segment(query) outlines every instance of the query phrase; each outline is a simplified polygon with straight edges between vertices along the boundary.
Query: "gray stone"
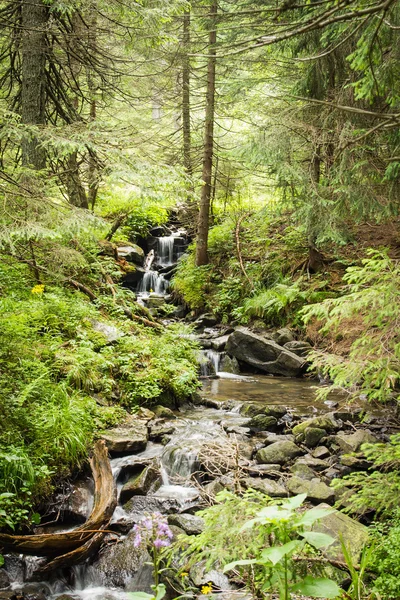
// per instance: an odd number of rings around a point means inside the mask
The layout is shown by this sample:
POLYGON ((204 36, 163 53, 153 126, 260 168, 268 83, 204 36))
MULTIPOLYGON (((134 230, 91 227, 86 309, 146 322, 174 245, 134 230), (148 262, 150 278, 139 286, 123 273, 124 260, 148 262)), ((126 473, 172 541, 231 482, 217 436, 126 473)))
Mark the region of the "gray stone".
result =
POLYGON ((153 485, 160 477, 160 472, 153 464, 144 469, 141 473, 129 479, 127 483, 124 484, 120 494, 120 501, 123 505, 135 495, 145 496, 149 492, 153 485))
POLYGON ((329 463, 323 460, 314 457, 308 454, 303 457, 299 459, 295 462, 306 465, 312 469, 319 472, 329 468, 329 463))
POLYGON ((61 505, 62 519, 64 521, 71 521, 77 523, 84 523, 92 510, 93 502, 94 485, 92 478, 86 478, 75 481, 73 484, 71 493, 65 502, 61 505))
POLYGON ((45 600, 51 593, 50 587, 45 583, 27 583, 20 590, 24 599, 25 600, 45 600))
POLYGON ((301 479, 300 477, 294 476, 287 483, 287 489, 294 495, 306 493, 309 500, 316 501, 335 502, 335 497, 334 490, 330 488, 323 482, 320 479, 316 478, 309 480, 301 479))
POLYGON ((290 472, 302 479, 308 480, 312 480, 316 477, 316 473, 308 466, 304 464, 297 462, 289 468, 290 472))
POLYGON ((249 475, 262 476, 266 476, 270 477, 275 475, 276 477, 280 477, 280 473, 282 466, 278 464, 255 464, 257 465, 252 465, 247 468, 249 475))
POLYGON ((300 375, 305 366, 305 361, 296 355, 283 348, 273 341, 267 340, 263 337, 254 333, 246 328, 240 327, 233 332, 229 337, 226 347, 226 351, 241 361, 264 372, 292 377, 300 375))
POLYGON ((129 262, 132 262, 141 266, 143 265, 144 261, 144 251, 138 245, 134 244, 123 246, 117 246, 118 257, 123 258, 129 262))
POLYGON ((260 414, 264 414, 265 408, 266 407, 261 404, 247 403, 242 404, 240 408, 240 414, 244 416, 253 417, 260 414))
POLYGON ((366 471, 372 467, 373 463, 369 461, 364 458, 348 455, 344 455, 340 457, 340 462, 343 466, 348 467, 353 471, 366 471))
POLYGON ((116 327, 114 325, 93 319, 91 322, 93 330, 103 335, 108 343, 114 343, 126 335, 116 327))
POLYGON ((203 489, 204 493, 211 498, 215 498, 216 495, 225 489, 224 485, 221 481, 217 479, 212 481, 204 486, 203 489))
POLYGON ((166 421, 163 419, 156 419, 156 420, 149 422, 148 425, 150 429, 149 438, 154 441, 160 441, 164 436, 171 435, 176 431, 177 426, 175 421, 166 421))
POLYGON ((239 364, 236 358, 226 355, 222 357, 222 358, 220 366, 220 370, 223 372, 234 374, 240 374, 240 369, 239 364))
POLYGON ((210 313, 206 313, 199 316, 194 323, 194 326, 198 329, 206 327, 211 327, 217 324, 218 320, 214 315, 210 313))
POLYGON ((277 420, 275 417, 264 415, 255 415, 251 420, 247 422, 247 427, 253 430, 258 431, 265 430, 263 431, 275 430, 277 425, 277 420))
POLYGON ((247 488, 251 488, 262 493, 271 497, 287 497, 287 490, 280 484, 273 480, 268 479, 264 478, 248 477, 240 481, 247 488))
POLYGON ((63 594, 56 597, 56 600, 80 600, 80 597, 75 595, 65 594, 63 594))
POLYGON ((323 459, 328 458, 330 455, 329 449, 324 446, 319 446, 313 450, 312 455, 314 458, 323 459))
POLYGON ((10 585, 10 579, 8 574, 4 569, 0 568, 0 589, 2 590, 8 588, 10 585))
POLYGON ((132 415, 124 425, 119 427, 108 430, 101 435, 101 437, 105 442, 110 453, 137 453, 143 451, 146 447, 148 440, 148 431, 146 421, 137 419, 132 415))
POLYGON ((347 434, 343 432, 340 432, 335 436, 333 441, 339 446, 342 451, 348 453, 353 452, 357 452, 364 443, 377 443, 379 440, 372 434, 370 430, 366 429, 367 430, 361 429, 351 434, 347 434))
POLYGON ((158 405, 152 409, 157 418, 165 418, 170 420, 172 419, 176 419, 176 416, 171 409, 168 408, 161 405, 158 405))
POLYGON ((205 561, 201 561, 194 564, 190 569, 190 576, 195 586, 199 587, 208 583, 210 583, 215 587, 222 590, 231 590, 232 586, 229 581, 228 577, 221 572, 214 569, 208 571, 206 570, 205 561))
POLYGON ((323 429, 328 432, 337 431, 342 427, 342 422, 335 419, 333 413, 327 413, 324 415, 322 415, 308 419, 300 423, 293 428, 292 433, 296 436, 305 432, 308 427, 317 428, 323 429))
POLYGON ((324 438, 326 435, 326 431, 323 429, 315 427, 308 427, 304 432, 304 443, 308 448, 312 448, 316 447, 323 437, 324 438))
POLYGON ((147 300, 147 307, 150 309, 155 309, 159 308, 164 305, 165 305, 166 301, 165 297, 160 295, 154 294, 150 294, 149 298, 147 300))
POLYGON ((263 442, 265 446, 270 445, 276 442, 281 441, 287 441, 294 442, 294 436, 290 434, 277 434, 272 432, 268 432, 263 438, 263 442))
POLYGON ((189 535, 198 535, 204 530, 205 526, 204 520, 201 517, 189 514, 178 514, 176 515, 172 515, 168 517, 168 522, 170 525, 174 525, 178 527, 182 530, 189 535))
POLYGON ((217 351, 223 351, 225 347, 229 337, 229 335, 223 335, 223 336, 215 338, 210 340, 211 348, 217 351))
POLYGON ((294 341, 294 336, 290 329, 286 328, 281 328, 275 332, 274 337, 279 345, 283 346, 285 344, 294 341))
POLYGON ((302 450, 291 441, 279 441, 259 450, 257 453, 257 462, 264 464, 272 463, 285 464, 297 456, 302 455, 302 450))
POLYGON ((5 591, 0 591, 0 600, 17 600, 16 591, 14 590, 9 590, 5 591))
POLYGON ((312 349, 312 345, 307 342, 301 341, 291 341, 284 344, 283 343, 284 348, 285 348, 290 351, 301 357, 306 357, 312 349))
MULTIPOLYGON (((354 563, 358 564, 360 559, 361 553, 368 541, 369 536, 367 527, 356 521, 345 514, 336 510, 332 510, 332 513, 324 517, 313 525, 312 530, 330 535, 335 539, 335 542, 324 550, 324 554, 329 558, 343 562, 345 561, 342 550, 342 540, 351 553, 354 563)), ((317 508, 331 508, 325 504, 320 504, 317 508)))

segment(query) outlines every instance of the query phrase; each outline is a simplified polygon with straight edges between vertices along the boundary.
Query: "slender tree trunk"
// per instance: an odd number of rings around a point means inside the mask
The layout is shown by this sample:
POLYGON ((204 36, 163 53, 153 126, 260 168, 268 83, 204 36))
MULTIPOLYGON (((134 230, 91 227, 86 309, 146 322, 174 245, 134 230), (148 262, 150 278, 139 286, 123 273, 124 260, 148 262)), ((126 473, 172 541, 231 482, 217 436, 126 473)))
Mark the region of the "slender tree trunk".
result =
POLYGON ((183 48, 182 57, 182 119, 183 141, 183 155, 184 167, 187 175, 191 178, 193 171, 191 153, 191 133, 190 110, 190 61, 189 57, 190 47, 190 10, 187 10, 183 16, 183 35, 182 44, 183 48))
POLYGON ((209 224, 210 202, 212 183, 212 165, 214 146, 214 129, 215 95, 216 55, 216 34, 218 5, 217 0, 213 0, 210 6, 210 12, 212 16, 210 21, 209 44, 208 52, 209 56, 208 60, 206 106, 205 127, 202 181, 203 183, 201 194, 198 223, 196 253, 196 265, 199 266, 208 264, 208 240, 209 224))
MULTIPOLYGON (((21 102, 21 119, 23 124, 32 125, 45 125, 45 99, 46 78, 45 74, 46 56, 46 28, 48 16, 48 10, 42 0, 22 0, 22 24, 21 47, 22 69, 21 102)), ((40 146, 40 140, 35 136, 23 139, 22 146, 22 162, 24 166, 39 170, 44 168, 46 163, 45 151, 40 146)))
MULTIPOLYGON (((89 154, 88 175, 88 198, 91 209, 93 212, 97 197, 99 184, 99 170, 97 158, 95 152, 91 151, 89 154)), ((96 90, 95 81, 91 69, 89 68, 87 73, 87 77, 90 99, 90 122, 97 120, 96 90)), ((93 53, 95 49, 97 42, 96 34, 97 28, 96 12, 92 9, 92 15, 89 20, 88 29, 88 37, 89 45, 93 53)))

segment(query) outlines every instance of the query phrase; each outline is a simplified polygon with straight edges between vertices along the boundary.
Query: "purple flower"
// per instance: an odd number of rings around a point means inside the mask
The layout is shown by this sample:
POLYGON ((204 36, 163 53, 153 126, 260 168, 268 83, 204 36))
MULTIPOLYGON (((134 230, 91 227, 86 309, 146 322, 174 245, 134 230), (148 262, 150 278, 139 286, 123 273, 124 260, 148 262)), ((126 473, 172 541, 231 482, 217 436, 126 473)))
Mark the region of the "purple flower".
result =
POLYGON ((158 538, 154 540, 154 547, 157 548, 166 547, 170 545, 170 541, 166 539, 162 539, 158 538))
POLYGON ((141 537, 140 532, 137 532, 135 536, 133 544, 135 548, 137 548, 141 545, 142 539, 142 535, 141 537))
POLYGON ((173 534, 168 525, 167 519, 158 512, 150 515, 145 515, 143 519, 132 528, 135 534, 133 545, 138 548, 142 543, 147 545, 150 544, 154 546, 154 548, 162 548, 170 545, 173 534))

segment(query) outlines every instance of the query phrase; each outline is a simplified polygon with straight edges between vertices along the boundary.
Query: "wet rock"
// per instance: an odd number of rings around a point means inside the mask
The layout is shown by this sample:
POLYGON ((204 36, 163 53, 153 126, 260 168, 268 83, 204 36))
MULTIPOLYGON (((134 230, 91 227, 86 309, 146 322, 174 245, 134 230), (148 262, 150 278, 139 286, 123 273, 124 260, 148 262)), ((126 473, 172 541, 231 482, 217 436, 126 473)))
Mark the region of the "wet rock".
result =
POLYGON ((134 244, 123 246, 117 246, 118 258, 124 258, 127 262, 132 262, 141 266, 143 265, 144 261, 144 251, 138 245, 134 244))
POLYGON ((301 479, 307 480, 311 480, 315 478, 316 474, 310 467, 305 464, 304 464, 297 462, 295 464, 290 467, 289 471, 301 479))
POLYGON ((182 319, 186 316, 187 312, 187 308, 183 305, 178 305, 175 309, 173 313, 173 316, 178 319, 182 319))
POLYGON ((277 463, 280 464, 285 464, 297 456, 302 455, 302 450, 291 441, 279 441, 259 450, 256 457, 258 463, 265 464, 277 463))
POLYGON ((206 584, 210 583, 215 588, 222 590, 231 590, 232 586, 227 576, 221 572, 214 569, 207 571, 205 565, 205 560, 195 564, 190 568, 190 576, 195 586, 199 587, 206 584))
POLYGON ((248 477, 240 481, 247 488, 251 488, 262 493, 271 497, 287 497, 287 490, 280 484, 273 480, 268 479, 264 478, 248 477))
POLYGON ((192 497, 180 499, 179 497, 165 496, 156 493, 145 496, 133 496, 123 507, 128 515, 134 522, 138 522, 142 516, 144 512, 159 512, 162 514, 180 513, 196 507, 201 507, 201 502, 199 494, 194 490, 192 497))
POLYGON ((253 417, 257 415, 264 414, 265 407, 261 404, 248 403, 246 402, 241 406, 239 411, 241 415, 249 417, 253 417))
POLYGON ((319 446, 313 450, 312 455, 314 458, 321 459, 325 459, 329 457, 330 455, 329 449, 324 446, 319 446))
POLYGON ((200 517, 195 515, 187 514, 179 514, 175 515, 168 516, 168 523, 177 527, 181 529, 189 535, 198 535, 204 530, 205 526, 204 520, 200 517))
POLYGON ((114 586, 119 587, 123 587, 128 583, 143 564, 151 558, 145 549, 140 547, 136 549, 133 544, 135 535, 132 531, 126 538, 112 545, 107 545, 99 556, 98 560, 94 562, 90 570, 89 576, 92 576, 95 581, 98 576, 103 585, 110 587, 114 586))
MULTIPOLYGON (((263 442, 265 446, 267 446, 279 441, 287 441, 294 442, 294 436, 290 434, 277 434, 272 432, 268 432, 263 438, 263 442)), ((261 432, 260 437, 262 434, 261 432)))
POLYGON ((259 414, 259 415, 254 416, 251 420, 247 422, 247 427, 254 431, 272 431, 276 429, 277 425, 277 420, 275 417, 264 415, 259 414))
POLYGON ((366 471, 372 467, 373 463, 365 459, 365 458, 348 455, 340 456, 340 462, 343 466, 348 467, 353 471, 366 471))
POLYGON ((154 413, 156 417, 164 419, 172 420, 177 418, 176 416, 171 409, 168 408, 161 405, 157 405, 153 410, 154 413))
POLYGON ((338 469, 333 467, 331 467, 326 471, 325 470, 324 474, 323 478, 325 482, 325 483, 329 484, 333 479, 336 479, 341 477, 343 473, 338 469))
POLYGON ((215 498, 216 495, 220 492, 224 490, 225 488, 223 484, 220 480, 216 479, 207 484, 203 487, 204 493, 211 498, 215 498))
POLYGON ((353 452, 357 452, 360 448, 362 444, 367 443, 377 443, 379 440, 372 434, 370 430, 366 429, 367 430, 361 429, 351 434, 347 434, 343 432, 339 432, 336 436, 333 437, 332 441, 337 444, 342 451, 348 453, 353 452))
POLYGON ((23 596, 24 600, 45 600, 52 593, 48 585, 44 583, 30 583, 25 585, 21 588, 21 592, 23 596))
POLYGON ((211 344, 211 348, 216 351, 223 351, 225 347, 229 337, 229 335, 224 335, 213 339, 211 339, 210 344, 211 344))
POLYGON ((135 477, 132 477, 123 487, 120 494, 120 501, 123 505, 135 495, 145 496, 150 490, 156 481, 160 479, 160 471, 153 464, 143 469, 145 470, 135 477))
POLYGON ((6 571, 4 569, 0 568, 0 590, 2 590, 7 589, 10 585, 10 578, 6 571))
POLYGON ((312 448, 316 447, 321 440, 326 436, 326 430, 316 427, 307 427, 304 432, 296 437, 296 441, 304 443, 308 448, 312 448))
POLYGON ((148 432, 146 424, 146 421, 137 419, 133 416, 131 416, 127 423, 122 426, 108 430, 100 436, 105 441, 110 453, 130 453, 134 454, 143 451, 146 447, 148 440, 148 432))
MULTIPOLYGON (((11 591, 12 590, 6 591, 0 591, 0 600, 20 600, 17 598, 17 594, 15 590, 11 591)), ((21 596, 18 598, 22 598, 21 596)))
POLYGON ((343 426, 342 422, 338 420, 334 417, 333 413, 326 413, 326 414, 311 418, 304 421, 293 427, 292 433, 296 436, 304 433, 307 428, 316 428, 323 429, 328 432, 337 431, 343 426))
POLYGON ((282 346, 287 343, 294 341, 294 336, 290 329, 286 328, 281 328, 274 333, 273 336, 277 343, 282 346))
POLYGON ((214 315, 210 313, 206 313, 199 316, 194 323, 194 326, 198 329, 200 329, 206 327, 211 327, 217 324, 218 320, 214 315))
POLYGON ((266 476, 270 477, 275 475, 276 477, 280 477, 280 472, 282 468, 280 464, 255 464, 257 465, 252 465, 246 469, 249 475, 262 476, 266 476))
POLYGON ((93 330, 103 335, 109 344, 113 343, 124 337, 124 333, 114 326, 110 324, 96 320, 91 320, 91 325, 92 323, 93 330))
POLYGON ((306 357, 312 349, 312 345, 307 342, 301 341, 297 341, 293 340, 283 344, 284 348, 285 348, 297 355, 301 357, 306 357))
POLYGON ((299 459, 295 462, 299 464, 304 464, 311 468, 312 469, 319 472, 324 470, 328 468, 330 466, 328 462, 317 458, 315 458, 309 454, 308 454, 299 459))
POLYGON ((153 293, 152 293, 147 300, 146 304, 149 309, 155 309, 159 308, 164 305, 165 305, 166 301, 165 296, 160 295, 153 293))
POLYGON ((175 422, 169 422, 162 419, 156 419, 156 420, 148 423, 149 429, 150 427, 149 439, 154 441, 158 441, 162 439, 165 435, 171 435, 175 432, 177 427, 175 422))
POLYGON ((22 555, 13 553, 9 553, 4 555, 4 567, 11 581, 15 583, 23 583, 25 579, 26 571, 26 566, 25 561, 22 555))
POLYGON ((306 493, 309 500, 319 502, 323 501, 328 502, 335 502, 335 497, 334 490, 330 488, 323 482, 320 479, 316 478, 309 480, 301 479, 300 477, 294 476, 287 483, 287 489, 294 495, 306 493))
POLYGON ((291 376, 295 377, 301 374, 305 366, 305 361, 301 358, 285 349, 281 346, 274 342, 254 333, 247 328, 239 327, 229 337, 226 347, 226 351, 231 355, 235 356, 238 360, 267 373, 278 374, 285 376, 291 376))
POLYGON ((131 580, 127 584, 125 588, 126 592, 144 592, 154 597, 154 590, 150 587, 154 584, 153 569, 152 565, 146 564, 140 565, 138 570, 131 580))
MULTIPOLYGON (((369 535, 367 527, 356 521, 345 514, 332 509, 332 513, 322 518, 313 525, 312 530, 330 535, 335 539, 335 542, 324 550, 324 554, 329 558, 340 561, 345 561, 342 550, 342 538, 351 555, 354 563, 358 564, 362 550, 367 543, 369 535)), ((320 504, 317 508, 331 508, 325 504, 320 504)))
POLYGON ((91 478, 79 479, 73 483, 71 493, 64 503, 61 505, 62 521, 65 522, 81 523, 85 522, 92 509, 93 503, 94 484, 91 478))
POLYGON ((67 594, 63 594, 56 597, 56 600, 80 600, 78 596, 67 594))
POLYGON ((233 374, 240 374, 240 369, 239 364, 236 358, 226 355, 222 357, 222 358, 220 366, 220 370, 223 372, 233 374))

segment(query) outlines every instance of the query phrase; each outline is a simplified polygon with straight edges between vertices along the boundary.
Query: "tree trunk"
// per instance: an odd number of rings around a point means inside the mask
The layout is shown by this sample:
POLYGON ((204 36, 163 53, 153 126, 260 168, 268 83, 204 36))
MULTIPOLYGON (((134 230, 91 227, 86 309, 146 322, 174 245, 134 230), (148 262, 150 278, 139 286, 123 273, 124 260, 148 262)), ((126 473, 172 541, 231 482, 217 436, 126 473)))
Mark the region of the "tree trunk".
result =
POLYGON ((214 143, 213 137, 214 133, 215 91, 216 57, 217 15, 218 5, 217 0, 213 0, 210 7, 211 16, 209 37, 207 83, 206 105, 205 128, 202 178, 203 186, 202 185, 200 204, 197 235, 196 254, 196 265, 199 266, 208 264, 208 243, 210 200, 212 184, 212 166, 214 143))
MULTIPOLYGON (((23 124, 32 125, 45 125, 45 95, 46 77, 45 73, 46 59, 46 28, 48 16, 48 10, 41 0, 32 1, 23 0, 21 9, 22 13, 21 58, 22 65, 21 104, 21 120, 23 124)), ((40 140, 34 135, 23 139, 22 144, 22 160, 23 166, 39 170, 44 168, 46 163, 45 151, 40 146, 40 140)))
MULTIPOLYGON (((89 152, 88 175, 88 198, 91 209, 93 211, 97 197, 99 185, 99 167, 97 158, 95 153, 93 150, 89 152)), ((96 93, 96 87, 94 77, 90 66, 87 73, 87 79, 90 98, 90 121, 92 122, 96 120, 97 116, 96 93)), ((97 30, 97 24, 96 13, 93 6, 92 11, 92 16, 88 20, 88 40, 92 53, 95 53, 97 42, 97 38, 96 34, 97 30)))
POLYGON ((183 35, 182 44, 183 48, 182 59, 182 119, 183 141, 183 155, 184 167, 187 175, 191 177, 193 172, 191 156, 191 133, 190 110, 190 61, 189 57, 190 47, 190 12, 188 9, 183 16, 183 35))

